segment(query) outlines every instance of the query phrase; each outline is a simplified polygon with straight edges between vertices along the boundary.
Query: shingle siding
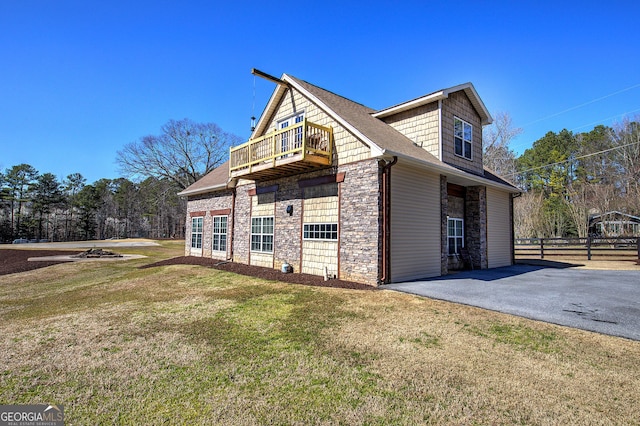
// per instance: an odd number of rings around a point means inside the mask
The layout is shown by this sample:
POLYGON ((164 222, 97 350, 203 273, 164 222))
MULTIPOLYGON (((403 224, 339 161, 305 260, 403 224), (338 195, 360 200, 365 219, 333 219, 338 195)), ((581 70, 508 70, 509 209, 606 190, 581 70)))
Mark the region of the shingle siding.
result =
POLYGON ((382 120, 410 139, 416 144, 429 152, 439 158, 439 111, 437 101, 432 103, 386 117, 382 120))
POLYGON ((482 161, 482 128, 480 117, 467 96, 464 91, 461 91, 450 94, 448 98, 442 101, 442 126, 443 138, 442 161, 449 164, 478 175, 483 175, 484 171, 482 161), (471 160, 455 155, 454 146, 454 117, 460 118, 473 126, 472 135, 472 158, 471 160))
POLYGON ((266 131, 269 132, 277 128, 278 121, 282 120, 304 111, 306 119, 309 121, 323 126, 332 127, 333 131, 334 145, 333 165, 336 166, 366 159, 370 157, 370 151, 369 147, 359 140, 333 119, 315 104, 294 89, 289 89, 282 99, 266 131))

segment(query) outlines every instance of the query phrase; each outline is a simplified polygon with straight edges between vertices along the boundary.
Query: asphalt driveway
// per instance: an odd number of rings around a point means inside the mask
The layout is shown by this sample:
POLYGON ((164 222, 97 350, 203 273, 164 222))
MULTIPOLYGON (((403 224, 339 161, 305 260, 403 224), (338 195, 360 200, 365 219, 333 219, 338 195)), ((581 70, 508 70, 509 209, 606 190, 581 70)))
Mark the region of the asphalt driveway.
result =
POLYGON ((465 271, 457 274, 420 281, 385 285, 384 288, 478 307, 547 322, 636 340, 640 340, 640 271, 609 271, 566 268, 562 269, 528 265, 515 265, 507 267, 474 271, 465 271))

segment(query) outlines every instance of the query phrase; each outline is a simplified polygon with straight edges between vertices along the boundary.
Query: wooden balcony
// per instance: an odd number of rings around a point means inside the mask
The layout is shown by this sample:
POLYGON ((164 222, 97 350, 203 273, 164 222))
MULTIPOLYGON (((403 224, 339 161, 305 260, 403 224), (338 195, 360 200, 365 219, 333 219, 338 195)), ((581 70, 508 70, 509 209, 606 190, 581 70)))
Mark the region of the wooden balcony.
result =
POLYGON ((304 120, 289 127, 275 131, 230 149, 230 161, 229 174, 230 178, 241 178, 253 180, 267 180, 310 171, 329 166, 332 162, 332 155, 333 137, 332 128, 322 126, 309 122, 304 120))

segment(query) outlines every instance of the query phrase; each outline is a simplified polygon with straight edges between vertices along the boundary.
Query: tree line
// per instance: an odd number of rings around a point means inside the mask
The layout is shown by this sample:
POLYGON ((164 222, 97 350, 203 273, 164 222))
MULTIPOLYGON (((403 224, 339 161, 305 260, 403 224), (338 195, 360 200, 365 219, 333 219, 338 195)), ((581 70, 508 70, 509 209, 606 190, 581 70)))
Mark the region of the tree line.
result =
MULTIPOLYGON (((188 119, 167 121, 158 135, 145 136, 124 146, 115 159, 126 178, 101 179, 91 184, 78 172, 60 180, 51 173, 40 173, 29 164, 19 164, 0 172, 0 241, 7 242, 18 239, 61 241, 115 237, 184 238, 186 202, 176 194, 226 161, 230 147, 241 142, 238 136, 225 132, 213 123, 196 123, 188 119)), ((587 236, 589 216, 614 210, 640 217, 640 118, 626 119, 610 127, 599 125, 588 132, 576 133, 566 130, 548 133, 518 157, 509 145, 522 131, 514 127, 508 113, 499 113, 492 124, 483 130, 485 166, 522 189, 522 194, 514 200, 514 223, 516 238, 587 236)))
POLYGON ((548 133, 517 157, 508 144, 522 131, 512 127, 509 114, 500 114, 484 134, 486 142, 484 157, 485 165, 516 184, 523 192, 514 202, 514 221, 516 238, 549 237, 587 237, 589 230, 588 224, 590 216, 616 211, 635 216, 640 216, 640 118, 626 118, 612 126, 597 125, 589 132, 576 133, 566 130, 548 133))
POLYGON ((227 160, 230 146, 238 144, 240 140, 238 136, 225 132, 213 123, 197 123, 189 119, 170 120, 161 127, 159 134, 145 136, 124 146, 117 154, 116 161, 125 177, 114 179, 101 179, 89 185, 80 173, 71 174, 61 180, 50 173, 40 173, 30 164, 19 164, 0 172, 0 242, 9 242, 17 239, 59 241, 136 237, 155 238, 184 238, 185 227, 186 201, 176 194, 227 160))
POLYGON ((16 239, 59 241, 136 237, 157 238, 183 237, 186 203, 176 195, 180 188, 171 180, 149 177, 137 184, 125 178, 111 179, 101 179, 91 184, 79 173, 71 174, 61 180, 51 173, 40 173, 29 164, 20 164, 6 169, 0 176, 0 240, 7 243, 16 239))

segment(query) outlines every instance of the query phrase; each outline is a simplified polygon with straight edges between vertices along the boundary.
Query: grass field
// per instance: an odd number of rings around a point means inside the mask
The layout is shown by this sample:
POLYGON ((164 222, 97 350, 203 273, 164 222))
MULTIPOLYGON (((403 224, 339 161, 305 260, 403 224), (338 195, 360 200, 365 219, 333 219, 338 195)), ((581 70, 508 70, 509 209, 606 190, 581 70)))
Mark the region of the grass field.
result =
POLYGON ((313 287, 265 281, 196 266, 176 265, 140 270, 139 265, 182 254, 183 245, 165 241, 161 247, 123 249, 118 252, 144 254, 149 258, 124 262, 63 264, 24 273, 0 276, 0 404, 55 403, 64 405, 67 424, 372 424, 639 424, 640 415, 640 342, 556 326, 460 305, 387 291, 364 291, 313 287))

